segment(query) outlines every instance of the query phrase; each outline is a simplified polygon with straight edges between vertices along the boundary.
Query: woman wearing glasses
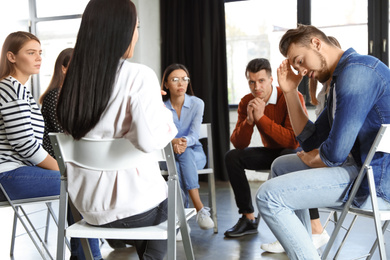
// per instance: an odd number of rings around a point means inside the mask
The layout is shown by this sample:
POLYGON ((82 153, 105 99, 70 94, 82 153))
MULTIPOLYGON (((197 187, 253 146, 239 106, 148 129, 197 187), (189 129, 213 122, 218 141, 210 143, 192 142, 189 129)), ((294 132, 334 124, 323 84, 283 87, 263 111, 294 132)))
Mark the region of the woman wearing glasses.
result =
POLYGON ((214 223, 210 216, 209 207, 204 207, 199 195, 198 169, 203 169, 206 163, 206 157, 199 139, 200 126, 202 122, 204 109, 204 102, 200 99, 194 96, 187 68, 183 65, 179 64, 172 64, 166 68, 163 76, 161 89, 167 93, 162 97, 167 108, 172 112, 174 122, 179 132, 172 141, 177 167, 178 174, 180 179, 181 188, 185 194, 185 207, 189 207, 189 197, 190 197, 197 211, 197 222, 201 229, 209 229, 214 227, 214 223))

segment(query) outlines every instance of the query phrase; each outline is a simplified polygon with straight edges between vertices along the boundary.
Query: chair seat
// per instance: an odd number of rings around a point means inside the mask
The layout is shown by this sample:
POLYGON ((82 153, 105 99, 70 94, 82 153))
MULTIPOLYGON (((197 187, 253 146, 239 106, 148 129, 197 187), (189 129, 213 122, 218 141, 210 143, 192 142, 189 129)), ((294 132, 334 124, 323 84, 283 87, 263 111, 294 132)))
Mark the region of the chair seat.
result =
MULTIPOLYGON (((348 212, 359 216, 370 217, 374 217, 374 214, 372 210, 367 210, 351 206, 348 210, 348 212)), ((379 210, 380 218, 383 221, 390 220, 390 210, 381 210, 380 212, 379 210)), ((328 207, 324 209, 326 209, 334 211, 342 211, 343 209, 343 207, 339 206, 341 207, 328 207)))
POLYGON ((209 174, 213 172, 213 169, 209 168, 205 168, 205 169, 198 170, 198 174, 209 174))
MULTIPOLYGON (((156 226, 152 226, 128 229, 124 228, 111 228, 97 227, 89 225, 85 220, 81 220, 66 229, 66 236, 84 238, 94 238, 117 239, 132 239, 143 240, 150 239, 152 237, 157 240, 167 239, 168 235, 167 228, 167 221, 165 221, 156 226)), ((196 212, 195 208, 186 208, 185 211, 186 218, 187 220, 194 216, 196 212)), ((180 226, 177 224, 177 228, 180 226)))
MULTIPOLYGON (((59 195, 54 195, 56 196, 52 196, 42 197, 32 198, 16 200, 12 200, 13 205, 15 206, 19 206, 27 204, 31 205, 35 203, 44 203, 58 201, 59 199, 59 195)), ((9 207, 10 205, 8 201, 0 201, 0 207, 9 207)))

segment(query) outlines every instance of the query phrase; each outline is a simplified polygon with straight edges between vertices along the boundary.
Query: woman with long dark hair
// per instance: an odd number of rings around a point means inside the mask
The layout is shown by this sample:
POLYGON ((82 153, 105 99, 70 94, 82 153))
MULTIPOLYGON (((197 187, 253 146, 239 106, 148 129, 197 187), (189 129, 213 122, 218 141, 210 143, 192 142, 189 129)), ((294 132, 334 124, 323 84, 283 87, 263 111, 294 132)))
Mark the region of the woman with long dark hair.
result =
MULTIPOLYGON (((85 137, 97 139, 110 138, 126 138, 142 151, 148 152, 165 147, 177 133, 170 111, 163 105, 157 75, 149 68, 143 65, 131 63, 126 60, 132 57, 138 37, 138 23, 136 9, 130 0, 91 0, 84 11, 74 50, 60 94, 57 109, 58 119, 65 132, 77 139, 85 137)), ((167 185, 161 174, 157 161, 131 169, 106 172, 92 172, 72 164, 67 165, 68 169, 69 195, 75 206, 89 224, 111 228, 128 228, 155 225, 167 220, 167 185)), ((118 242, 134 244, 140 259, 163 259, 167 249, 166 240, 134 241, 119 241, 118 242)))
POLYGON ((57 58, 55 63, 53 75, 48 87, 47 88, 40 98, 39 101, 42 105, 41 111, 44 118, 45 124, 45 129, 43 139, 43 147, 51 156, 55 158, 54 152, 49 138, 48 133, 52 132, 56 133, 63 132, 62 128, 58 122, 56 114, 56 109, 59 92, 63 82, 68 65, 70 61, 73 50, 73 48, 67 48, 60 52, 57 58))
POLYGON ((203 169, 206 163, 206 157, 202 145, 199 141, 199 134, 204 112, 204 102, 200 99, 194 96, 188 70, 183 64, 172 64, 166 68, 162 78, 161 90, 167 92, 163 97, 165 105, 172 113, 173 119, 178 130, 178 133, 172 141, 181 188, 185 194, 185 206, 189 207, 189 197, 190 197, 197 211, 197 223, 203 229, 209 229, 214 227, 214 223, 210 216, 210 209, 204 206, 199 196, 198 169, 203 169))

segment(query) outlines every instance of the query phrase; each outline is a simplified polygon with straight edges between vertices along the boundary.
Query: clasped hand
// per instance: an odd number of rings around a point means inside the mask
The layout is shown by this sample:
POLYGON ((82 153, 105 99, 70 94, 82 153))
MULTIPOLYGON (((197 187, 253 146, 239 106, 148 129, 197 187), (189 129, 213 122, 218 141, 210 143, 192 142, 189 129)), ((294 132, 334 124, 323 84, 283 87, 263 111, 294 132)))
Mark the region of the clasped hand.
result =
POLYGON ((264 112, 266 104, 261 98, 257 97, 249 101, 247 108, 247 119, 248 123, 252 125, 260 119, 264 114, 264 112))
POLYGON ((182 138, 184 137, 180 138, 176 138, 172 140, 172 142, 174 153, 179 154, 183 154, 187 147, 187 142, 186 138, 182 138))

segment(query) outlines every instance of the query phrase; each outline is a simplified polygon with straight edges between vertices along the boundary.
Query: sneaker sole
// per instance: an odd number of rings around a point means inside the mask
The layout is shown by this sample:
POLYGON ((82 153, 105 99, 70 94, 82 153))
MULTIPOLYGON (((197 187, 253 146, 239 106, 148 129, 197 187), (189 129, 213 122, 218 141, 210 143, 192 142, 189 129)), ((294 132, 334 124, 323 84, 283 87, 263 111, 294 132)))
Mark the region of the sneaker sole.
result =
POLYGON ((232 238, 236 237, 240 237, 246 235, 256 234, 259 232, 256 230, 254 231, 247 231, 243 233, 235 234, 224 234, 226 238, 227 237, 234 237, 232 238))
POLYGON ((205 227, 198 226, 203 230, 206 230, 214 228, 214 225, 211 226, 205 227))
POLYGON ((283 253, 285 252, 284 248, 283 250, 271 250, 264 248, 262 247, 264 246, 259 247, 266 252, 271 253, 283 253))

